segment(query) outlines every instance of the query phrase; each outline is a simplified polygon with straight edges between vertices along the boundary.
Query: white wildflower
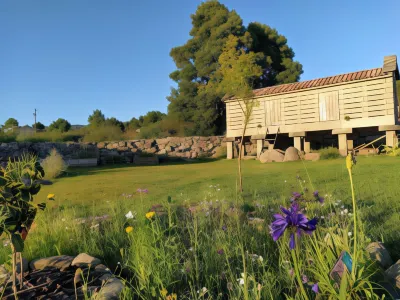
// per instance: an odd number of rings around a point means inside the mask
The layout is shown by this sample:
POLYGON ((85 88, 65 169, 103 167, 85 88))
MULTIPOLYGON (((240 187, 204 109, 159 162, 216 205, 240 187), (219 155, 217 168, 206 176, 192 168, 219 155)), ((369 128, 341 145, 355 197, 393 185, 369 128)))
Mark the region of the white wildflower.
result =
POLYGON ((236 280, 239 282, 239 285, 244 285, 244 279, 242 278, 240 278, 236 280))
POLYGON ((344 213, 347 214, 348 214, 348 209, 344 209, 344 213))
POLYGON ((124 216, 128 219, 133 219, 134 217, 133 213, 130 211, 124 216))
POLYGON ((261 263, 263 262, 263 257, 262 256, 258 256, 260 257, 258 258, 261 263))
POLYGON ((61 220, 62 222, 66 222, 64 221, 67 219, 63 218, 61 220))
POLYGON ((351 237, 352 236, 352 232, 348 232, 348 236, 351 237))

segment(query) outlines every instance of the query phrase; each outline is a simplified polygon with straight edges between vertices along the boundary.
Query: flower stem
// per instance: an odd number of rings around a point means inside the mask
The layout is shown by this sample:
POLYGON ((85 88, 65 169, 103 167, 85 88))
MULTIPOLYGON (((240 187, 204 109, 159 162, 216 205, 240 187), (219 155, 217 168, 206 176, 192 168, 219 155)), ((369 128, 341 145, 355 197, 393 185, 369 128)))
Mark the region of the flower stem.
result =
POLYGON ((348 169, 349 176, 350 180, 352 196, 353 210, 353 219, 354 225, 353 224, 354 237, 353 258, 352 275, 354 281, 355 279, 356 270, 357 250, 357 219, 356 204, 354 188, 352 174, 351 169, 348 169))
POLYGON ((298 243, 297 241, 297 237, 295 234, 296 244, 295 249, 291 250, 290 251, 292 256, 294 267, 296 277, 298 284, 300 288, 301 294, 302 294, 304 299, 308 300, 308 297, 306 291, 305 291, 303 283, 301 279, 298 262, 297 255, 297 247, 298 243))

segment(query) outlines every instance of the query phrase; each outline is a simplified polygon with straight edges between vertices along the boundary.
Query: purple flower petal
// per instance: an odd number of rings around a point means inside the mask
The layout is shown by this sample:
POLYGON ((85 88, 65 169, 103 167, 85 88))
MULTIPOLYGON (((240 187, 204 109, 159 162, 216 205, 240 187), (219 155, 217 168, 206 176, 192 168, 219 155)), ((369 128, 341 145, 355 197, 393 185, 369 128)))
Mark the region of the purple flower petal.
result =
POLYGON ((319 288, 318 283, 314 283, 316 284, 312 285, 312 291, 317 294, 319 293, 319 288))
POLYGON ((292 251, 295 247, 295 238, 293 233, 291 233, 290 238, 289 246, 292 251))

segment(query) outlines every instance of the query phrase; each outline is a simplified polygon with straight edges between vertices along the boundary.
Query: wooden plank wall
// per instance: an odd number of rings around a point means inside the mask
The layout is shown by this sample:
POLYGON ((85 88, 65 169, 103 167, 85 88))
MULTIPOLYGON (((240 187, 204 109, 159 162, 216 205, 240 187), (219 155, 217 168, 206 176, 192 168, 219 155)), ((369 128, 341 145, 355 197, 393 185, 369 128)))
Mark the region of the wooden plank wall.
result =
MULTIPOLYGON (((391 115, 394 114, 393 78, 388 76, 381 78, 377 78, 372 80, 358 81, 341 85, 330 86, 321 88, 278 95, 273 95, 258 99, 258 105, 254 108, 252 117, 248 126, 250 134, 254 134, 258 125, 260 125, 264 128, 269 125, 294 125, 299 124, 299 130, 301 130, 301 124, 320 123, 324 121, 320 119, 320 95, 327 93, 336 94, 338 99, 339 120, 345 120, 346 116, 353 120, 358 119, 365 119, 368 125, 368 118, 391 115)), ((237 101, 226 103, 227 111, 227 125, 228 133, 233 131, 242 130, 243 126, 243 113, 237 101)), ((335 106, 334 101, 328 101, 328 105, 335 106)), ((332 115, 328 119, 338 119, 338 118, 332 115)), ((333 108, 337 111, 337 107, 333 108)))

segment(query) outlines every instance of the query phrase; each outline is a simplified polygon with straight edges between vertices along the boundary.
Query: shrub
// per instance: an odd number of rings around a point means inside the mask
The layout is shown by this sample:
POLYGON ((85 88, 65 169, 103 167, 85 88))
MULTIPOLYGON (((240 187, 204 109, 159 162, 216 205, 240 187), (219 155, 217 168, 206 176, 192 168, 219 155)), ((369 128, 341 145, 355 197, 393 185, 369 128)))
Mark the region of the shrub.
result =
POLYGON ((393 147, 388 146, 384 146, 384 148, 383 152, 386 152, 387 155, 392 156, 400 156, 400 144, 397 145, 393 147))
POLYGON ((0 143, 4 143, 15 142, 17 137, 17 134, 14 132, 10 132, 4 133, 6 132, 0 132, 0 143))
POLYGON ((50 131, 54 131, 65 132, 69 131, 71 127, 71 125, 67 120, 60 118, 50 124, 49 129, 50 131))
POLYGON ((327 148, 323 148, 317 151, 319 154, 320 152, 320 158, 321 160, 325 159, 335 159, 341 157, 338 149, 333 147, 329 147, 327 148))
POLYGON ((112 141, 118 140, 122 140, 123 136, 123 132, 121 131, 120 127, 116 126, 107 126, 103 125, 105 126, 97 126, 99 127, 90 126, 87 130, 85 135, 82 141, 89 142, 112 141))
POLYGON ((52 179, 57 177, 67 169, 67 166, 62 157, 57 151, 56 149, 52 149, 49 155, 43 160, 41 164, 44 169, 46 178, 52 178, 52 179))
POLYGON ((75 130, 71 131, 62 133, 58 131, 40 132, 21 133, 17 135, 15 140, 19 142, 60 142, 74 141, 78 141, 82 138, 83 134, 81 130, 75 130))
POLYGON ((227 156, 227 147, 225 146, 221 146, 216 148, 216 152, 214 156, 217 158, 226 158, 227 156))

